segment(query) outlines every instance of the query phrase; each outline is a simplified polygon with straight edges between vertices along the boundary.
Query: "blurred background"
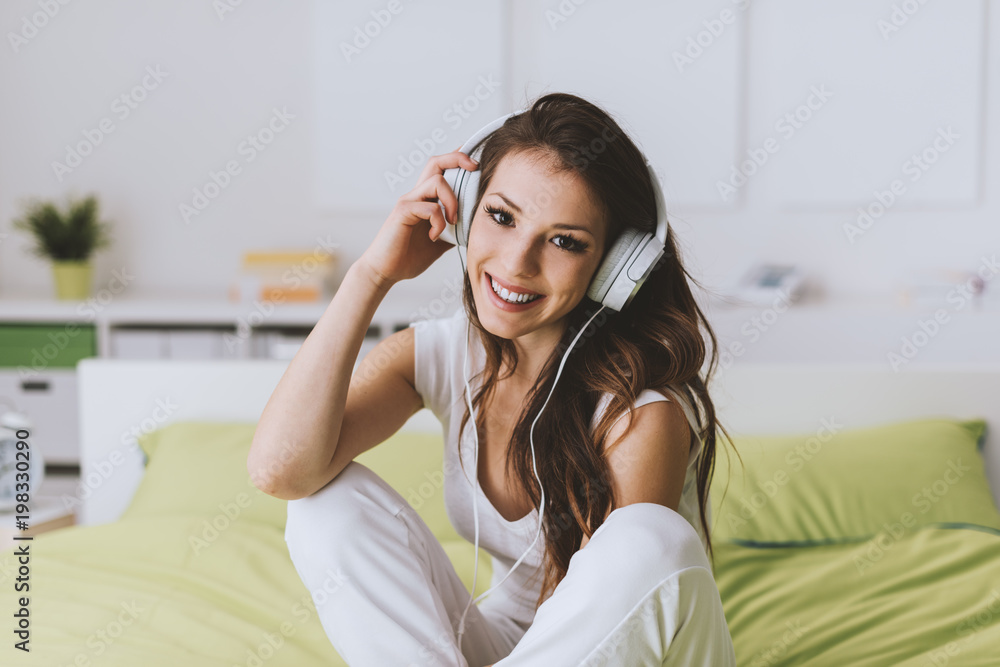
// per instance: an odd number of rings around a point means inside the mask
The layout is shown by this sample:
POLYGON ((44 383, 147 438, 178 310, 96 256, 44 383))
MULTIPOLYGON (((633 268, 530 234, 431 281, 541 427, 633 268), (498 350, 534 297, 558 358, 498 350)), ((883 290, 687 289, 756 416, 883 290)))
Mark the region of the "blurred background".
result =
MULTIPOLYGON (((999 54, 988 46, 1000 33, 1000 14, 987 0, 794 2, 787 0, 670 2, 386 0, 370 2, 203 0, 199 2, 10 0, 0 6, 5 45, 0 53, 0 395, 47 429, 46 461, 72 471, 78 462, 74 363, 87 356, 134 358, 290 358, 328 304, 342 275, 369 245, 399 196, 410 190, 429 156, 454 151, 482 125, 551 91, 581 94, 609 111, 641 147, 661 177, 671 222, 689 272, 707 288, 696 291, 720 339, 722 362, 882 362, 898 370, 913 364, 978 363, 1000 359, 1000 170, 1000 139, 986 121, 1000 104, 999 54), (78 225, 53 241, 57 220, 78 225), (107 243, 96 244, 100 224, 106 222, 107 243), (49 254, 32 250, 47 239, 49 254)), ((461 270, 453 249, 420 278, 394 286, 374 319, 361 356, 381 338, 417 319, 446 316, 460 306, 461 270)))

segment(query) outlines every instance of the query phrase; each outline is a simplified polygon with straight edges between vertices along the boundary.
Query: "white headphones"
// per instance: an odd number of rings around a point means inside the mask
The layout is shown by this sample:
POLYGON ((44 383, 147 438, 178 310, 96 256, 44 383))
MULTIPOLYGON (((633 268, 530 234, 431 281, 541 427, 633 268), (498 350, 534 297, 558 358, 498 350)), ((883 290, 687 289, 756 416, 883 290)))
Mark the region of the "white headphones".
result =
MULTIPOLYGON (((560 362, 552 387, 529 432, 533 469, 541 491, 538 526, 534 540, 499 583, 474 599, 470 597, 460 621, 457 636, 460 651, 465 628, 464 621, 470 606, 485 597, 504 582, 534 547, 540 535, 545 507, 545 492, 536 468, 533 431, 555 388, 569 354, 596 315, 606 308, 619 311, 628 306, 664 253, 668 225, 662 193, 657 176, 646 161, 656 200, 657 222, 655 235, 626 226, 607 253, 588 288, 587 296, 601 305, 576 335, 560 362)), ((447 224, 439 238, 458 246, 463 273, 467 272, 460 248, 467 248, 481 171, 468 171, 460 167, 445 170, 444 177, 458 199, 456 224, 447 224)), ((478 506, 478 443, 477 420, 468 378, 468 355, 470 327, 467 327, 463 376, 466 388, 466 398, 472 420, 472 430, 476 441, 473 469, 476 480, 473 484, 475 559, 472 590, 475 591, 478 573, 479 537, 478 506)), ((478 161, 486 139, 510 117, 520 114, 523 110, 502 116, 480 129, 459 149, 478 161)))
MULTIPOLYGON (((595 274, 587 293, 588 297, 612 310, 621 311, 629 304, 664 252, 668 226, 663 196, 657 175, 647 161, 647 167, 653 187, 656 202, 657 222, 655 233, 641 232, 627 225, 608 252, 595 274)), ((469 171, 459 167, 445 170, 443 176, 456 195, 458 203, 456 224, 447 224, 439 238, 466 249, 474 213, 481 170, 469 171)), ((525 112, 523 110, 510 113, 493 121, 479 130, 461 147, 461 151, 478 161, 487 138, 509 118, 525 112)))

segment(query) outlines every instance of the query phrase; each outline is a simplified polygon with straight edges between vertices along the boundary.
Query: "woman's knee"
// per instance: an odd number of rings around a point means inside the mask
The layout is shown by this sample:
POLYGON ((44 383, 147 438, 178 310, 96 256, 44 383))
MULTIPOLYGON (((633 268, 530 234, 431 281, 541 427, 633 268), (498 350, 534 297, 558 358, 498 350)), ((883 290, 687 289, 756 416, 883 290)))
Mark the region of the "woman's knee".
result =
POLYGON ((389 485, 372 470, 353 460, 329 483, 309 496, 299 499, 288 501, 285 539, 291 550, 303 543, 312 544, 323 536, 356 534, 371 522, 373 513, 388 512, 394 515, 407 503, 389 485))
POLYGON ((700 536, 688 520, 672 509, 656 503, 635 503, 615 509, 601 527, 607 534, 607 540, 619 558, 622 565, 631 565, 638 571, 665 578, 674 572, 690 567, 703 567, 712 571, 700 536))

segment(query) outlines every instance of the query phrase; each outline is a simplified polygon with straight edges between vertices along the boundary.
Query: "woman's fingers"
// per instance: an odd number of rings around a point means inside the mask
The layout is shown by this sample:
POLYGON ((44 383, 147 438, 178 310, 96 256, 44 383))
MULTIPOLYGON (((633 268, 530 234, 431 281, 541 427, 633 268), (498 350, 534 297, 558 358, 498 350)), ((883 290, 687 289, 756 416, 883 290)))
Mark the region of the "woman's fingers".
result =
POLYGON ((430 221, 431 226, 431 230, 428 237, 432 240, 436 240, 445 228, 446 222, 440 207, 437 202, 417 201, 407 201, 402 203, 402 211, 404 215, 403 223, 408 225, 413 226, 424 220, 430 221))
POLYGON ((455 220, 457 216, 457 198, 454 192, 447 183, 442 174, 437 174, 427 179, 401 198, 408 201, 439 201, 445 206, 449 220, 455 220))
POLYGON ((444 171, 451 168, 460 167, 472 171, 478 168, 478 163, 461 151, 454 151, 454 152, 430 157, 419 177, 418 182, 419 183, 436 174, 443 174, 444 171))

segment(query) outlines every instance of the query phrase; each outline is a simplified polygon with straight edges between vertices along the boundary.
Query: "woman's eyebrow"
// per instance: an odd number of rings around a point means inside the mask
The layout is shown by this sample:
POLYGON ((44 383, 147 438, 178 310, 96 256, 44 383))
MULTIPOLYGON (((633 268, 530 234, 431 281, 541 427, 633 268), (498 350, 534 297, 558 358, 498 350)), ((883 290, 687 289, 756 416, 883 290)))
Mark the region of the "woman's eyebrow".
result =
MULTIPOLYGON (((587 228, 577 225, 573 225, 565 223, 556 223, 550 226, 559 229, 564 229, 581 231, 593 236, 593 233, 587 228)), ((489 194, 495 194, 499 197, 518 214, 522 214, 523 212, 519 206, 509 199, 503 194, 499 192, 489 194)))

